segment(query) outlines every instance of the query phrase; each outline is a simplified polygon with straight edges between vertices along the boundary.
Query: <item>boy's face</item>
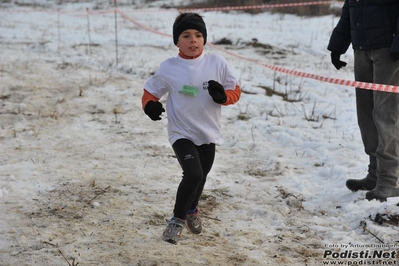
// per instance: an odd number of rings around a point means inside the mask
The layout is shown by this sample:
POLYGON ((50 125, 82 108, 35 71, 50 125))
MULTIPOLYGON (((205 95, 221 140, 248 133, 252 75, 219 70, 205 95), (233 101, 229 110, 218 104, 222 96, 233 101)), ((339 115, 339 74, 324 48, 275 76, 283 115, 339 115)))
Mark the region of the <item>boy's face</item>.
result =
POLYGON ((193 57, 198 55, 203 52, 204 46, 204 39, 202 33, 194 29, 186 29, 188 30, 183 31, 178 38, 177 47, 187 56, 191 56, 193 57))

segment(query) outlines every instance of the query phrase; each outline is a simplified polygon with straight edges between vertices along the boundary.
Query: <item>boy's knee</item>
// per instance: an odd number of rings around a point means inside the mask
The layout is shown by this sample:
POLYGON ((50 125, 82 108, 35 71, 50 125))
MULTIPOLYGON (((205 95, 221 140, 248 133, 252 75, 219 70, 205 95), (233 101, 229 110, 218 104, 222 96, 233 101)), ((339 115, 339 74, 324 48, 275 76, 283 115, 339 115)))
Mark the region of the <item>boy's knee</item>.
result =
POLYGON ((184 174, 183 178, 188 180, 193 184, 198 185, 202 182, 203 178, 203 175, 201 171, 190 171, 188 172, 184 172, 184 174))

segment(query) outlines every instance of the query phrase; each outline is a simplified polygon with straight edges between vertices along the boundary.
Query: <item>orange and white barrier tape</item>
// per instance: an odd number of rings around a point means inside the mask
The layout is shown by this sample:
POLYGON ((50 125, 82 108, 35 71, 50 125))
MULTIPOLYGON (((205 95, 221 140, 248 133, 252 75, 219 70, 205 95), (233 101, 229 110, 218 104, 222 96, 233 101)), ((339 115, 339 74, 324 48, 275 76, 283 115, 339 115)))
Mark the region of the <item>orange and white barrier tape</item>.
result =
POLYGON ((314 1, 310 2, 291 3, 279 4, 265 4, 261 5, 241 6, 233 6, 223 7, 201 8, 196 8, 178 9, 179 12, 186 12, 199 10, 206 11, 224 11, 239 10, 260 9, 280 8, 287 7, 308 6, 313 5, 317 5, 330 4, 333 2, 331 1, 314 1))
POLYGON ((246 58, 221 48, 211 43, 208 43, 213 47, 219 50, 236 57, 244 60, 258 64, 275 71, 295 76, 300 77, 307 78, 329 83, 351 87, 361 88, 363 89, 380 91, 387 92, 399 93, 399 86, 393 85, 380 84, 363 82, 358 81, 346 80, 336 78, 332 78, 314 74, 310 74, 308 73, 295 70, 292 70, 281 67, 276 66, 262 63, 255 60, 246 58))
POLYGON ((212 11, 231 11, 240 10, 263 9, 270 9, 275 8, 294 7, 306 6, 319 5, 336 5, 343 6, 344 1, 313 1, 309 2, 290 3, 278 4, 274 4, 252 5, 237 6, 217 7, 212 7, 208 8, 206 7, 192 8, 162 9, 164 10, 146 9, 137 9, 129 11, 123 11, 126 12, 144 13, 161 12, 175 12, 176 10, 179 12, 192 12, 205 11, 203 12, 212 11))
POLYGON ((205 12, 210 11, 230 11, 241 10, 264 9, 280 8, 289 7, 298 7, 302 6, 323 5, 336 5, 343 6, 344 1, 314 1, 310 2, 291 3, 279 4, 274 4, 252 5, 237 6, 217 7, 213 7, 209 8, 205 7, 201 8, 202 7, 196 8, 179 8, 173 9, 175 8, 165 9, 141 9, 127 10, 123 10, 124 13, 147 13, 170 12, 197 12, 201 11, 205 12))
MULTIPOLYGON (((139 9, 125 10, 122 12, 129 13, 133 12, 137 13, 170 12, 178 12, 211 11, 229 11, 240 10, 263 9, 281 8, 288 7, 298 7, 303 6, 340 4, 342 7, 343 3, 342 1, 312 1, 310 2, 289 3, 277 4, 249 5, 238 6, 216 7, 209 8, 205 7, 201 8, 181 8, 159 9, 139 9)), ((51 9, 33 9, 11 9, 6 12, 26 13, 35 12, 52 12, 51 9)), ((94 10, 90 11, 90 14, 104 14, 111 13, 115 12, 115 9, 107 9, 103 10, 94 10)), ((58 8, 58 13, 69 14, 82 14, 82 10, 62 10, 58 8)))
POLYGON ((158 31, 146 26, 131 18, 124 13, 119 10, 116 11, 121 15, 121 16, 134 24, 139 27, 156 34, 168 37, 173 37, 169 34, 166 34, 158 31))
MULTIPOLYGON (((332 78, 299 71, 262 63, 256 60, 246 58, 221 48, 211 43, 207 43, 211 46, 235 57, 254 63, 258 64, 275 71, 299 77, 307 78, 329 83, 346 86, 386 92, 399 93, 399 86, 393 85, 379 84, 332 78)), ((303 6, 327 4, 338 3, 335 1, 314 1, 312 2, 291 3, 281 4, 260 5, 246 6, 220 7, 210 8, 182 9, 178 9, 178 11, 183 12, 191 11, 195 10, 210 11, 244 10, 251 9, 259 9, 274 8, 298 6, 303 6)), ((117 12, 125 19, 133 23, 140 28, 156 34, 168 37, 172 37, 171 35, 160 32, 140 23, 128 16, 123 12, 118 9, 103 10, 95 11, 90 11, 87 9, 85 14, 104 14, 117 12)), ((71 14, 73 13, 77 14, 77 11, 62 11, 58 8, 58 13, 71 14)), ((141 12, 141 10, 137 10, 135 11, 141 12)), ((165 13, 165 10, 161 11, 165 13)))
MULTIPOLYGON (((333 78, 308 73, 295 70, 292 70, 281 67, 276 66, 262 63, 256 60, 246 58, 221 48, 209 42, 208 41, 208 45, 223 52, 243 60, 258 64, 275 71, 299 77, 307 78, 329 83, 346 86, 360 88, 370 90, 374 90, 388 92, 399 93, 399 86, 391 85, 379 84, 363 82, 333 78)), ((118 11, 119 14, 124 18, 135 24, 137 26, 144 29, 154 33, 172 38, 172 35, 163 33, 146 26, 142 24, 131 18, 122 12, 118 11)))

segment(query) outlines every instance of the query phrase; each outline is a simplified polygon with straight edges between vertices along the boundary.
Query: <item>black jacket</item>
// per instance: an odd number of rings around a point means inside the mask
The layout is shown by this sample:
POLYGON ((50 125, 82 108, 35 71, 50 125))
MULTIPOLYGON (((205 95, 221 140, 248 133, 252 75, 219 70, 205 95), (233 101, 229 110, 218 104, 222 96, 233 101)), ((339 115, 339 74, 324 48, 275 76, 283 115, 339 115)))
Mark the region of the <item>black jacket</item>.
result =
POLYGON ((354 50, 366 50, 382 48, 390 48, 394 52, 399 52, 399 0, 345 0, 342 10, 342 15, 337 25, 334 29, 330 39, 329 44, 327 49, 331 51, 335 51, 341 54, 345 54, 351 42, 354 50))

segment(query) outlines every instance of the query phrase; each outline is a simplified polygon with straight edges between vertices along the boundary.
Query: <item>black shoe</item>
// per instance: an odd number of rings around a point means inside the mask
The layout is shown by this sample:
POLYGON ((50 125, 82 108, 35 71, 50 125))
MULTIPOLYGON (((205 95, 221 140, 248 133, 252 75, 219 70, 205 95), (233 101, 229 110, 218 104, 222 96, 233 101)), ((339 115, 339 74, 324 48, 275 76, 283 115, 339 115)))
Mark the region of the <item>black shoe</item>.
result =
POLYGON ((377 178, 370 174, 368 174, 365 178, 361 179, 349 179, 346 181, 346 185, 348 189, 352 191, 365 190, 373 190, 376 186, 377 178))
POLYGON ((386 201, 388 197, 398 197, 399 195, 399 188, 395 188, 385 187, 378 185, 377 185, 374 189, 366 193, 366 199, 370 201, 371 200, 375 199, 381 201, 386 201))

